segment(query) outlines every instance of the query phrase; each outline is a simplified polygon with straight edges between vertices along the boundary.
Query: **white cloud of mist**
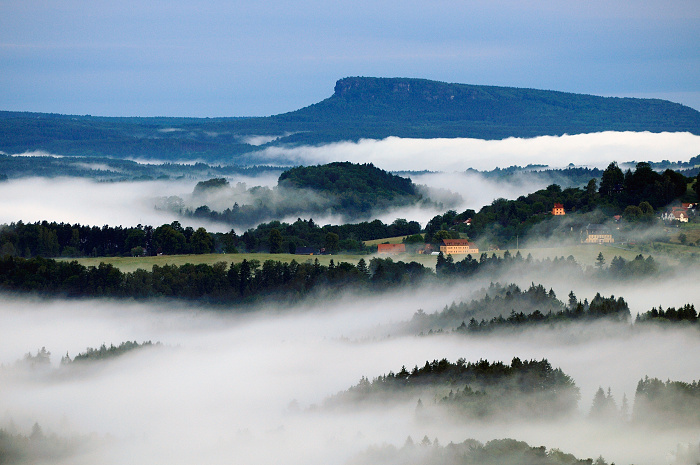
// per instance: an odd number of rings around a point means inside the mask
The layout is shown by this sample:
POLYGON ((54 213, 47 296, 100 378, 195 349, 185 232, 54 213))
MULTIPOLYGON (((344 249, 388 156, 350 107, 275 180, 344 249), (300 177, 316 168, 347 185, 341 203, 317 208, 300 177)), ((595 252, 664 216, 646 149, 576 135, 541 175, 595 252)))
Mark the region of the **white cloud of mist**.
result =
POLYGON ((88 225, 133 226, 137 224, 159 224, 169 223, 177 219, 172 213, 154 211, 155 198, 166 193, 180 193, 187 183, 191 191, 194 182, 180 183, 160 181, 146 182, 100 183, 79 178, 24 178, 0 184, 0 197, 4 199, 0 207, 0 223, 7 223, 19 221, 30 222, 46 220, 60 222, 79 223, 88 225))
MULTIPOLYGON (((202 311, 183 305, 121 303, 104 301, 37 301, 0 297, 0 363, 10 364, 27 352, 44 346, 53 353, 54 364, 68 351, 72 357, 86 348, 129 340, 163 342, 166 347, 133 353, 76 376, 5 379, 0 400, 0 423, 11 418, 25 432, 37 420, 46 432, 112 435, 114 439, 82 463, 227 463, 339 464, 371 444, 402 444, 409 434, 417 441, 425 435, 445 443, 472 437, 482 441, 510 436, 537 445, 560 448, 581 458, 602 456, 617 463, 658 464, 680 442, 697 442, 700 432, 689 429, 651 435, 646 431, 605 432, 581 419, 557 424, 424 424, 415 422, 413 405, 344 412, 304 412, 304 408, 356 383, 362 375, 371 377, 435 359, 500 360, 545 358, 574 378, 582 393, 581 416, 586 413, 597 386, 611 387, 619 405, 623 392, 632 403, 637 380, 645 375, 689 382, 700 370, 700 360, 679 355, 700 351, 700 340, 692 329, 630 331, 620 326, 600 324, 474 338, 451 336, 421 337, 409 336, 371 337, 394 322, 409 319, 417 307, 433 312, 455 299, 465 298, 483 283, 465 282, 447 289, 417 289, 376 297, 342 296, 293 309, 269 308, 261 313, 241 315, 202 311), (297 401, 302 411, 294 414, 293 401, 297 401)), ((660 283, 653 290, 660 293, 669 283, 660 283)), ((685 299, 697 299, 696 292, 688 292, 685 299)), ((639 289, 624 289, 625 297, 639 289)), ((577 295, 592 297, 576 287, 577 295)))
MULTIPOLYGON (((298 212, 284 218, 269 218, 292 222, 299 218, 313 217, 317 224, 338 224, 344 222, 343 218, 330 212, 319 214, 319 207, 333 205, 328 200, 312 191, 290 197, 283 192, 249 189, 255 186, 272 188, 276 186, 279 173, 267 173, 257 177, 242 176, 228 177, 232 188, 209 191, 200 196, 191 195, 197 180, 119 182, 111 183, 97 182, 80 178, 23 178, 0 183, 0 195, 4 200, 0 206, 0 224, 19 221, 30 222, 47 220, 100 226, 105 224, 128 226, 139 224, 161 225, 177 220, 186 226, 203 226, 212 231, 243 230, 255 225, 245 224, 224 225, 181 216, 175 212, 153 208, 164 203, 163 199, 173 196, 182 199, 185 207, 193 211, 199 206, 208 205, 212 210, 221 211, 234 205, 255 205, 258 200, 264 198, 276 204, 281 202, 288 206, 298 208, 298 212), (317 206, 313 211, 308 210, 311 205, 317 206)), ((404 218, 424 224, 434 216, 450 209, 461 211, 467 208, 477 209, 499 197, 515 198, 546 186, 546 181, 508 183, 486 179, 476 173, 429 173, 410 176, 414 182, 428 187, 424 194, 442 204, 435 206, 410 206, 373 212, 367 219, 377 218, 388 224, 399 218, 404 218)))
POLYGON ((689 133, 602 132, 600 133, 557 136, 543 136, 529 139, 513 138, 491 141, 476 139, 406 139, 391 137, 381 140, 361 140, 357 142, 342 142, 318 146, 284 147, 270 147, 256 154, 268 158, 270 162, 312 164, 320 164, 341 160, 359 163, 373 163, 380 168, 393 171, 410 170, 461 171, 471 168, 486 170, 513 165, 544 164, 554 167, 564 167, 570 163, 581 166, 604 168, 612 161, 639 161, 686 160, 700 153, 700 137, 689 133))
POLYGON ((242 136, 241 139, 242 142, 255 146, 259 146, 273 141, 290 134, 289 133, 282 135, 254 135, 242 136))
MULTIPOLYGON (((230 227, 197 219, 182 218, 173 212, 155 209, 159 198, 170 196, 184 196, 191 193, 197 181, 193 180, 173 181, 150 181, 103 183, 81 178, 23 178, 0 183, 0 224, 20 221, 29 222, 46 220, 100 226, 105 225, 130 227, 138 224, 158 226, 178 220, 185 226, 203 226, 210 231, 228 231, 230 227)), ((277 181, 270 176, 254 178, 242 176, 234 178, 241 182, 249 182, 259 186, 277 181)))
POLYGON ((36 151, 31 151, 10 155, 16 157, 44 157, 59 158, 63 158, 63 155, 59 155, 39 150, 34 150, 36 151))

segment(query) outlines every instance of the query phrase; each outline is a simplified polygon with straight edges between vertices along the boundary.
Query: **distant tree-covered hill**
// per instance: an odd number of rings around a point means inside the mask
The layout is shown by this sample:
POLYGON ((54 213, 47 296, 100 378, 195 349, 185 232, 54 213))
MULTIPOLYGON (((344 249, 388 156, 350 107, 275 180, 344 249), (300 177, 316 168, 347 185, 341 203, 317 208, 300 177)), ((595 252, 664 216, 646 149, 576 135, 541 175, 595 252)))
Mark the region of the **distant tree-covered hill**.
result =
POLYGON ((285 144, 309 144, 366 138, 404 137, 421 138, 450 138, 461 137, 492 139, 613 131, 688 132, 700 135, 700 112, 683 105, 657 99, 603 97, 544 90, 446 83, 421 79, 349 77, 338 81, 333 94, 327 99, 296 111, 268 117, 246 118, 118 118, 19 112, 0 112, 0 151, 11 153, 42 150, 62 155, 101 156, 168 160, 244 161, 253 164, 266 162, 259 150, 267 146, 285 144))

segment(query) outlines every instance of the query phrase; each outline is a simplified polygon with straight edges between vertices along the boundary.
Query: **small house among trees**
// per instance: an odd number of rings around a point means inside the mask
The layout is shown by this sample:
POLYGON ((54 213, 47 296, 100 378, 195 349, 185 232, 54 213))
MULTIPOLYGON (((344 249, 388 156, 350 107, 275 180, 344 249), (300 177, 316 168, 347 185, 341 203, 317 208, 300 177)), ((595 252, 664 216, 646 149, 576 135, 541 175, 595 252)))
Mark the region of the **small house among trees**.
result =
POLYGON ((552 215, 558 216, 565 215, 565 212, 563 204, 559 203, 555 203, 553 208, 552 211, 552 215))

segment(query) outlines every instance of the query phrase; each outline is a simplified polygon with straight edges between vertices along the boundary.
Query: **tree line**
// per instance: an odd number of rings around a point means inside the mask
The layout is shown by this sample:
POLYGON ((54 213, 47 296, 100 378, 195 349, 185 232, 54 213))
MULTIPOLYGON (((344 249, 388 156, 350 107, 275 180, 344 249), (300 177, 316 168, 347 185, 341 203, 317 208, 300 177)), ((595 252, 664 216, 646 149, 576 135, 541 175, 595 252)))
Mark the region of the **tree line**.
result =
POLYGON ((415 234, 420 231, 420 223, 398 219, 389 225, 377 220, 352 224, 317 226, 312 219, 306 220, 299 219, 291 224, 277 221, 263 223, 239 236, 232 230, 227 233, 212 233, 203 228, 184 227, 177 221, 156 227, 139 225, 132 227, 89 226, 78 224, 47 222, 25 223, 21 221, 0 226, 0 255, 20 256, 27 258, 39 256, 48 257, 153 256, 157 255, 253 252, 294 253, 298 247, 309 247, 317 253, 324 249, 328 254, 343 251, 355 253, 369 253, 377 249, 363 245, 363 241, 387 237, 415 234))
POLYGON ((554 448, 547 450, 544 446, 534 447, 525 442, 509 438, 492 440, 485 443, 472 439, 468 439, 459 443, 451 442, 443 447, 437 438, 431 441, 426 435, 418 444, 409 436, 403 446, 399 448, 389 444, 375 445, 352 459, 347 465, 372 465, 382 463, 399 463, 405 465, 502 465, 507 464, 530 465, 608 465, 602 456, 595 460, 591 459, 578 459, 573 455, 554 448))
MULTIPOLYGON (((477 362, 468 362, 462 358, 453 363, 446 359, 427 361, 423 367, 415 366, 411 371, 402 366, 400 371, 381 375, 372 380, 362 377, 358 384, 328 399, 324 405, 330 407, 351 403, 384 401, 402 399, 406 400, 422 396, 435 397, 437 405, 451 411, 459 411, 460 415, 470 418, 483 418, 495 415, 557 417, 567 415, 576 409, 580 391, 572 379, 558 368, 553 368, 547 360, 522 360, 515 357, 510 364, 489 361, 482 359, 477 362), (444 394, 449 389, 450 394, 444 394)), ((419 401, 416 414, 422 414, 423 402, 419 401)))
POLYGON ((75 261, 58 261, 41 257, 28 259, 6 255, 0 259, 0 289, 14 291, 73 297, 163 298, 203 299, 213 303, 247 301, 268 296, 276 296, 291 299, 305 295, 314 290, 324 287, 340 289, 369 287, 376 290, 420 282, 435 275, 431 270, 416 262, 407 263, 390 259, 372 258, 368 264, 363 258, 355 265, 345 262, 335 264, 332 259, 328 266, 321 265, 317 259, 313 262, 290 262, 249 260, 245 259, 239 263, 194 264, 154 266, 151 271, 141 269, 131 272, 123 272, 110 264, 101 263, 97 266, 84 266, 75 261))
MULTIPOLYGON (((530 268, 537 267, 543 264, 554 266, 560 270, 581 275, 586 274, 586 270, 571 255, 566 258, 562 257, 548 258, 538 261, 533 259, 530 253, 525 259, 518 250, 514 256, 507 249, 502 256, 497 256, 494 252, 490 256, 486 253, 481 253, 477 260, 470 254, 456 263, 451 255, 446 256, 441 252, 437 255, 436 270, 438 277, 448 279, 455 277, 468 277, 480 272, 494 273, 508 267, 521 267, 530 268)), ((650 254, 646 257, 639 253, 633 260, 627 260, 619 256, 614 256, 609 267, 604 268, 605 259, 601 251, 595 263, 597 269, 596 274, 601 277, 608 277, 618 279, 627 279, 653 276, 659 273, 659 266, 650 254)))
MULTIPOLYGON (((312 290, 327 287, 335 289, 362 289, 368 286, 374 290, 424 282, 451 281, 461 276, 433 270, 417 262, 397 261, 375 257, 367 261, 363 258, 355 265, 345 262, 335 263, 332 259, 327 267, 317 260, 283 262, 272 260, 245 259, 238 263, 217 262, 213 264, 154 265, 151 270, 138 269, 132 272, 122 272, 119 268, 103 262, 96 266, 85 266, 75 261, 66 261, 40 257, 26 258, 6 254, 0 258, 0 290, 27 292, 75 297, 99 297, 207 299, 213 302, 251 300, 271 295, 293 298, 307 294, 312 290)), ((467 276, 477 272, 497 274, 514 265, 530 271, 544 269, 551 271, 553 267, 562 272, 577 272, 587 276, 573 258, 536 261, 530 258, 514 263, 514 258, 492 256, 479 261, 466 258, 470 270, 467 276)), ((607 270, 596 270, 592 276, 608 277, 607 270)))

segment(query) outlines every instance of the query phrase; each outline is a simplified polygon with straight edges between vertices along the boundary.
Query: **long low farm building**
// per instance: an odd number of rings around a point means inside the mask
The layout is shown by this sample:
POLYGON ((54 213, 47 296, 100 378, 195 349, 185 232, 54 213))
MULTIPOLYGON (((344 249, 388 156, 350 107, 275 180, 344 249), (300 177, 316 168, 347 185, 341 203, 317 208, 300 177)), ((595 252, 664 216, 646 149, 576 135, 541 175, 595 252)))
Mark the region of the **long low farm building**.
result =
POLYGON ((479 250, 474 243, 471 242, 466 239, 443 239, 443 245, 440 246, 440 250, 444 255, 469 254, 475 254, 479 253, 479 250))

